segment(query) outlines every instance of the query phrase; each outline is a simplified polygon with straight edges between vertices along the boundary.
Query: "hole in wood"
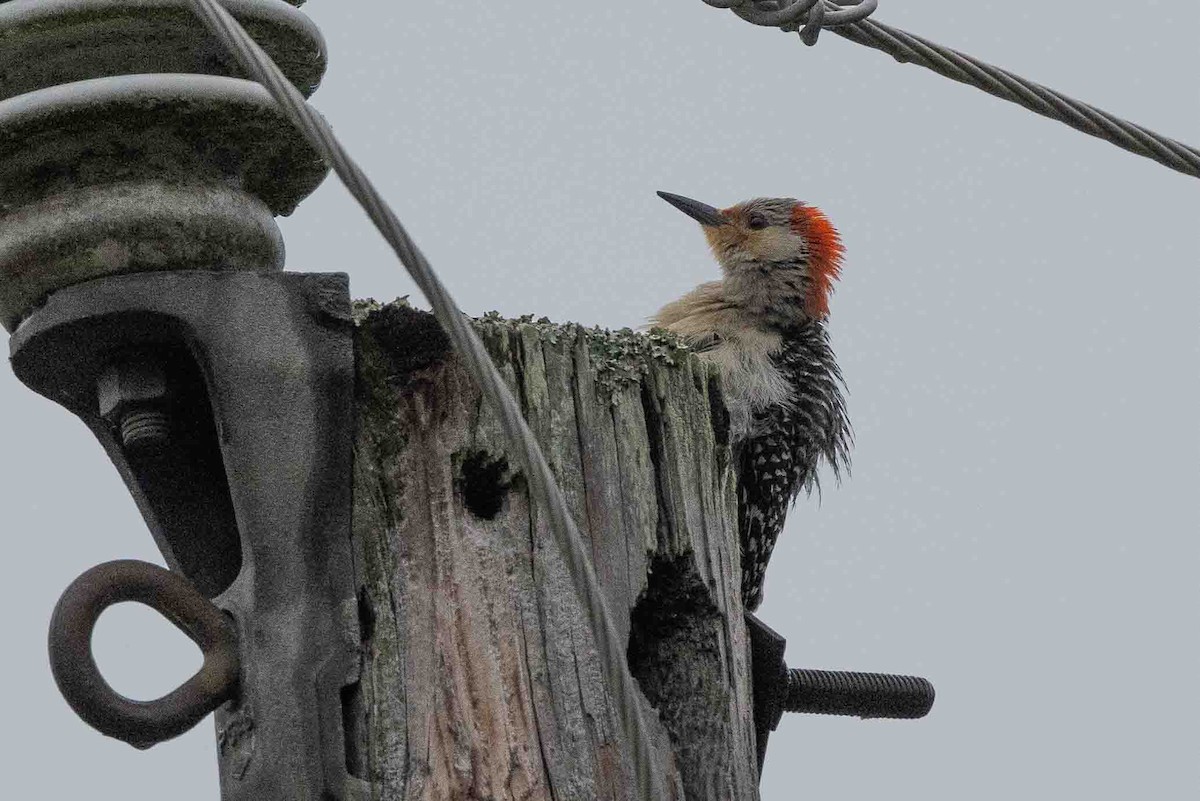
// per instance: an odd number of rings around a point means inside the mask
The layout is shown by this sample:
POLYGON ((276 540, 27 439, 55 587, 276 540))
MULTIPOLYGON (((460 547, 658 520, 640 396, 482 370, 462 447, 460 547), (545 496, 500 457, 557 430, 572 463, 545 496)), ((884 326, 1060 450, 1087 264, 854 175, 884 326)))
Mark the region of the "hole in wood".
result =
POLYGON ((497 456, 484 451, 471 451, 462 458, 460 468, 460 486, 465 507, 474 516, 487 520, 494 519, 503 507, 506 496, 515 483, 515 477, 510 474, 508 460, 502 455, 497 456))
POLYGON ((627 656, 629 668, 649 702, 658 710, 676 751, 687 798, 711 798, 711 788, 725 786, 738 750, 728 718, 732 698, 722 637, 723 620, 702 578, 697 574, 692 553, 678 555, 656 555, 652 561, 648 584, 631 614, 631 628, 627 656))
POLYGON ((411 379, 412 374, 443 361, 451 351, 449 340, 432 314, 408 306, 404 298, 372 310, 365 318, 363 327, 379 346, 379 351, 389 364, 390 370, 389 378, 399 386, 403 386, 411 379))

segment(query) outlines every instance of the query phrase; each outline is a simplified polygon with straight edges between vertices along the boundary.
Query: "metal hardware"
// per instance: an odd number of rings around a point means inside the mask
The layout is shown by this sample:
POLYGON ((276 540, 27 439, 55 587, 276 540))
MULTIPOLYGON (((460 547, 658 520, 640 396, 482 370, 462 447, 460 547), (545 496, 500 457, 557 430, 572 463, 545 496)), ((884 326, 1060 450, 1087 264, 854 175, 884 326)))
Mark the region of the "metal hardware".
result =
POLYGON ((99 415, 112 425, 119 428, 122 443, 126 450, 144 453, 161 450, 169 440, 171 423, 167 408, 170 398, 166 377, 161 364, 151 357, 126 357, 113 364, 100 375, 97 384, 99 415))
POLYGON ((239 659, 237 639, 233 627, 223 613, 181 576, 152 564, 134 560, 119 560, 93 567, 77 578, 62 595, 51 618, 49 641, 50 665, 58 688, 75 712, 98 731, 144 749, 184 733, 215 709, 234 697, 238 687, 239 659), (131 700, 115 692, 100 674, 90 647, 95 624, 103 611, 114 604, 133 600, 155 609, 193 640, 203 651, 204 661, 199 671, 176 690, 153 702, 131 700))
MULTIPOLYGON (((241 637, 240 692, 216 713, 224 801, 325 801, 362 796, 365 784, 347 772, 340 691, 357 679, 359 645, 350 552, 353 347, 346 276, 282 274, 285 247, 274 217, 289 214, 325 179, 329 168, 265 90, 216 45, 184 0, 73 0, 15 3, 0 2, 0 246, 0 325, 9 330, 13 370, 28 386, 68 408, 91 429, 117 467, 170 568, 230 617, 241 637)), ((315 25, 296 8, 302 0, 224 0, 223 7, 249 27, 301 94, 311 94, 325 70, 325 46, 315 25)), ((94 670, 74 675, 65 661, 67 685, 95 725, 132 716, 94 670), (85 681, 101 681, 93 696, 79 696, 85 681)), ((62 646, 79 656, 88 608, 108 597, 83 594, 86 583, 63 601, 82 619, 62 646)), ((163 733, 124 733, 147 745, 163 733)))
POLYGON ((935 697, 932 684, 924 678, 881 674, 794 669, 788 669, 784 657, 786 640, 754 615, 747 613, 745 617, 751 646, 754 712, 760 775, 765 760, 767 741, 771 732, 775 730, 784 712, 858 716, 862 718, 921 718, 930 711, 935 697))
POLYGON ((350 537, 354 362, 348 281, 344 274, 180 271, 112 276, 61 289, 25 319, 10 341, 11 362, 18 379, 78 415, 100 441, 125 481, 169 566, 231 617, 240 635, 241 676, 238 697, 216 711, 222 796, 225 801, 327 801, 367 797, 366 783, 347 772, 341 691, 359 678, 359 636, 350 537), (100 373, 131 354, 159 365, 173 397, 171 447, 155 454, 127 451, 100 412, 100 373))
POLYGON ((783 707, 786 712, 848 716, 855 716, 865 719, 875 718, 914 719, 923 717, 931 710, 935 697, 934 688, 928 680, 918 677, 886 674, 798 669, 789 669, 783 707))
MULTIPOLYGON (((0 325, 11 331, 54 290, 107 275, 166 270, 256 271, 284 269, 284 244, 274 216, 290 214, 324 179, 329 169, 260 85, 243 79, 244 73, 206 34, 184 0, 64 0, 60 2, 0 2, 0 228, 0 325)), ((280 61, 292 83, 307 95, 315 88, 325 67, 325 46, 315 25, 296 9, 277 0, 230 0, 228 10, 247 23, 280 61)))

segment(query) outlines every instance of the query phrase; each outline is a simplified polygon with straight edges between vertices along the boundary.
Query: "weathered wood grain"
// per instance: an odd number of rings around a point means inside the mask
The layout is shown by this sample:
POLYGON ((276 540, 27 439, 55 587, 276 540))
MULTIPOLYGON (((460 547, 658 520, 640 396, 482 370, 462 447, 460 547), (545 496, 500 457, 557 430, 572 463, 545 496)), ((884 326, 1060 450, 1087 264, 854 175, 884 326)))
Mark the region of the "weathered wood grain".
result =
MULTIPOLYGON (((362 678, 345 699, 350 772, 371 781, 382 799, 641 799, 629 778, 631 752, 609 698, 589 628, 542 515, 531 507, 523 478, 508 460, 499 424, 451 353, 436 324, 426 314, 396 304, 370 307, 357 328, 358 412, 354 477, 354 534, 362 632, 362 678)), ((724 435, 726 418, 714 375, 695 357, 657 336, 589 331, 576 326, 486 317, 477 327, 545 451, 591 550, 594 565, 620 636, 629 638, 629 665, 651 705, 657 767, 674 799, 733 801, 757 798, 749 668, 741 604, 734 487, 724 435)))

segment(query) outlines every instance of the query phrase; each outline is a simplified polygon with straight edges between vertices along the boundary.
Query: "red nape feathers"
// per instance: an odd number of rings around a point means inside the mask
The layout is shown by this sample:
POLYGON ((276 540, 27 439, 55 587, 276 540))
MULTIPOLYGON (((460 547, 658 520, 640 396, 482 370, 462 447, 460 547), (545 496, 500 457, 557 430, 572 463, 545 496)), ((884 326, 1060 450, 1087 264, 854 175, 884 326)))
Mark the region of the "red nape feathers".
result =
POLYGON ((809 249, 809 274, 811 282, 811 291, 806 302, 806 310, 812 318, 823 319, 829 316, 829 297, 833 290, 833 282, 840 277, 844 248, 839 234, 822 211, 816 207, 797 204, 792 213, 792 227, 806 239, 809 249))

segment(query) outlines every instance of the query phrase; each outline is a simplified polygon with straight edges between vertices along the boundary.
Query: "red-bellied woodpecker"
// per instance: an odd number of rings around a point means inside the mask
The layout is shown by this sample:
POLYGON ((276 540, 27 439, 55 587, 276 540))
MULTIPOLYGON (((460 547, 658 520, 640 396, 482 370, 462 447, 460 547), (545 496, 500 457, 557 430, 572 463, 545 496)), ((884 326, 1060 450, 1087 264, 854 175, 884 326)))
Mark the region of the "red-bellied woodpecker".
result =
POLYGON ((852 435, 845 404, 844 385, 825 327, 832 284, 839 276, 843 251, 839 235, 820 210, 790 198, 758 198, 721 210, 685 197, 659 191, 659 196, 699 222, 724 274, 722 280, 705 283, 661 309, 651 322, 676 334, 719 367, 730 416, 731 438, 737 475, 742 559, 742 591, 745 608, 753 611, 761 602, 765 569, 792 502, 802 489, 809 492, 818 485, 817 467, 823 459, 838 478, 848 467, 852 435))

